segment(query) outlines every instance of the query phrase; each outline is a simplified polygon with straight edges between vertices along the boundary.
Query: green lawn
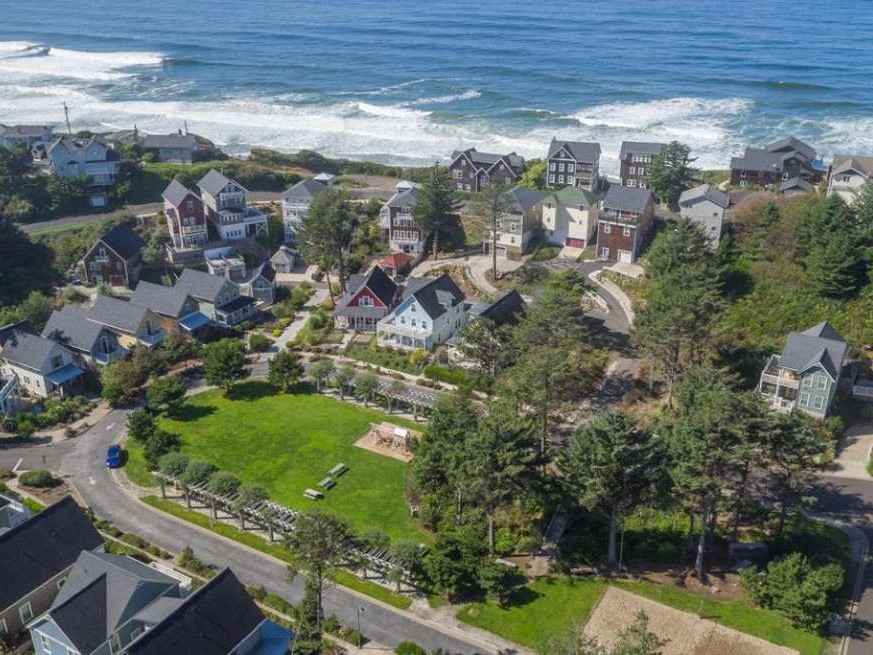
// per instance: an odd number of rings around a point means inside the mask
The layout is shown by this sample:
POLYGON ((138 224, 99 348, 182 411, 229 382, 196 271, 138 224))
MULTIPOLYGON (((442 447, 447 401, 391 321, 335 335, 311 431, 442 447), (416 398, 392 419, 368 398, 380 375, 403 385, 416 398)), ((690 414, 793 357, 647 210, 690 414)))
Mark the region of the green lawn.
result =
MULTIPOLYGON (((405 492, 405 463, 354 447, 353 443, 368 430, 370 423, 388 420, 394 423, 405 423, 402 419, 386 416, 382 413, 321 396, 306 394, 278 394, 263 382, 248 382, 237 387, 231 397, 225 399, 219 391, 209 391, 189 398, 173 419, 161 419, 162 426, 182 437, 182 451, 193 458, 204 459, 244 480, 263 484, 274 500, 300 510, 317 507, 346 516, 359 531, 376 526, 394 539, 403 538, 427 540, 427 535, 419 530, 411 519, 405 492), (324 492, 325 499, 315 502, 304 498, 305 488, 317 488, 317 484, 337 463, 345 463, 349 468, 334 488, 324 492)), ((138 459, 134 453, 128 466, 137 471, 138 459)))
MULTIPOLYGON (((537 580, 528 585, 510 607, 502 609, 493 602, 470 604, 457 613, 460 620, 492 632, 527 647, 542 650, 550 637, 557 634, 577 620, 586 620, 607 586, 606 581, 594 579, 578 580, 564 578, 537 580)), ((820 655, 826 642, 822 637, 799 630, 791 626, 790 622, 773 612, 748 606, 744 601, 717 601, 704 598, 678 588, 644 582, 617 581, 610 584, 684 611, 698 614, 705 618, 774 643, 796 649, 803 655, 820 655)))
POLYGON ((126 457, 124 465, 124 469, 129 479, 134 483, 143 487, 151 487, 157 484, 154 478, 149 471, 144 458, 143 451, 141 446, 128 439, 125 444, 124 450, 126 457))

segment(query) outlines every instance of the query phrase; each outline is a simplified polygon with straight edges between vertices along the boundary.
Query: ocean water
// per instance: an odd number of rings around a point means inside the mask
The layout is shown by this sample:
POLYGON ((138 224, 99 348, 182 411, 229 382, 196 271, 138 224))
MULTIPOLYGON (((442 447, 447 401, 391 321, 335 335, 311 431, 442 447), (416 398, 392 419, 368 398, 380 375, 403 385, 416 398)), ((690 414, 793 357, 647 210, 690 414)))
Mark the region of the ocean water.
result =
POLYGON ((702 166, 722 167, 745 147, 793 133, 808 140, 826 155, 839 151, 873 154, 873 3, 863 0, 625 0, 617 1, 443 0, 121 0, 0 0, 0 122, 63 122, 62 102, 69 104, 72 127, 104 130, 137 127, 148 132, 173 131, 184 126, 241 153, 254 144, 289 151, 310 147, 331 155, 401 163, 423 163, 445 158, 454 149, 468 146, 542 157, 551 137, 602 142, 604 170, 615 173, 621 140, 679 140, 689 143, 702 166))

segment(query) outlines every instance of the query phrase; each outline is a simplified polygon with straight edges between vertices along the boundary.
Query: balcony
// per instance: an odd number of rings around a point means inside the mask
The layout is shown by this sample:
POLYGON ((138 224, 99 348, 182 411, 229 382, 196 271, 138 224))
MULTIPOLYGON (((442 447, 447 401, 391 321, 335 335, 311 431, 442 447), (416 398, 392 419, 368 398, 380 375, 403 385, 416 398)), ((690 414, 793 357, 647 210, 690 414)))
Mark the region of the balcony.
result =
POLYGON ((151 347, 155 346, 163 341, 167 336, 166 331, 162 328, 153 328, 150 330, 137 336, 137 340, 142 344, 151 347))
POLYGON ((105 365, 117 360, 122 359, 128 355, 130 351, 118 345, 115 349, 107 351, 98 351, 94 353, 93 358, 98 364, 105 365))
MULTIPOLYGON (((17 387, 18 383, 18 377, 13 373, 12 376, 1 385, 0 390, 0 407, 4 402, 4 401, 12 395, 17 387)), ((3 382, 1 378, 0 382, 3 382)))

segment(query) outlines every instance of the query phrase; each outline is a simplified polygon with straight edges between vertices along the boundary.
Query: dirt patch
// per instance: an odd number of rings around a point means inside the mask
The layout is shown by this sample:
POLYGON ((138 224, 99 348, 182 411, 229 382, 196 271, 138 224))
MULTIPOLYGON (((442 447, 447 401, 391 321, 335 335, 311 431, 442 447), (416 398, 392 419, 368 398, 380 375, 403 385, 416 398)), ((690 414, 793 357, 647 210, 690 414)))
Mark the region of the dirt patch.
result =
POLYGON ((468 297, 479 297, 483 292, 475 285, 466 269, 466 266, 447 264, 447 265, 436 267, 425 273, 425 277, 438 277, 444 274, 448 274, 464 293, 468 297))
POLYGON ((378 454, 409 463, 413 457, 410 447, 412 441, 420 439, 422 433, 385 422, 378 424, 373 424, 368 432, 355 442, 355 446, 378 454))
POLYGON ((614 587, 609 587, 591 616, 585 628, 585 633, 597 638, 603 645, 610 647, 616 642, 618 634, 629 625, 640 610, 645 612, 649 620, 649 630, 668 642, 661 649, 662 655, 795 655, 799 652, 783 646, 779 646, 721 625, 690 613, 681 611, 614 587))
POLYGON ((740 576, 735 573, 713 568, 708 571, 708 584, 704 585, 700 584, 693 571, 671 567, 657 567, 653 564, 649 566, 636 567, 634 572, 640 579, 668 586, 678 586, 689 592, 711 600, 732 600, 739 599, 742 595, 742 590, 740 576))

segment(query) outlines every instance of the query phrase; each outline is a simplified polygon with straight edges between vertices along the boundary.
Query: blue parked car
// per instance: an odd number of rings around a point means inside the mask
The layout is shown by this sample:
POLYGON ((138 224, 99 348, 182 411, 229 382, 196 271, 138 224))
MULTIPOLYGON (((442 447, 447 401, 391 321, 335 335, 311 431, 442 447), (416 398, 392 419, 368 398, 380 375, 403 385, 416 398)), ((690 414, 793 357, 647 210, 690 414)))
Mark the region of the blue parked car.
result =
POLYGON ((121 451, 120 446, 116 444, 111 444, 108 448, 106 459, 106 466, 110 468, 116 468, 121 466, 121 451))

